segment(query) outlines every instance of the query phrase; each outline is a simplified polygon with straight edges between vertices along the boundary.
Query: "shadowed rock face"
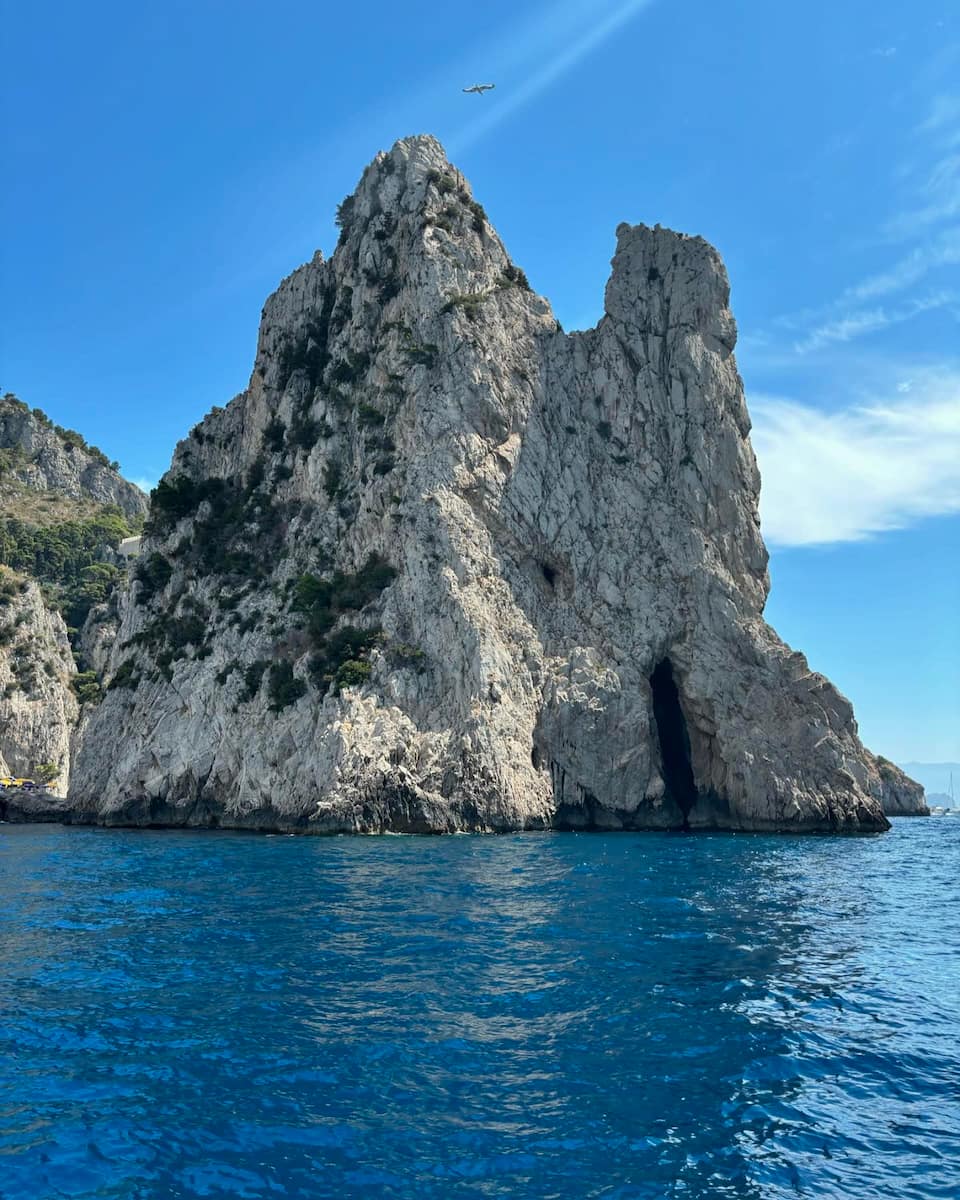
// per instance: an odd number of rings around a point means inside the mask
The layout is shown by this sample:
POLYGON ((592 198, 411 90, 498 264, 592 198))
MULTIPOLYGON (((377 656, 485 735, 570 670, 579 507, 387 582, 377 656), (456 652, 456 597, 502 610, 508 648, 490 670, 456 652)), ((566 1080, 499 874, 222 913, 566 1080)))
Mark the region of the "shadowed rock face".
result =
POLYGON ((680 809, 685 825, 698 800, 698 792, 692 766, 689 732, 669 659, 664 659, 655 669, 650 679, 653 713, 666 796, 680 809))
POLYGON ((859 742, 850 704, 762 621, 769 580, 757 513, 759 482, 733 349, 736 335, 723 263, 705 241, 645 226, 620 226, 603 318, 595 330, 564 336, 545 300, 533 294, 437 141, 419 136, 378 156, 341 210, 342 237, 330 262, 318 256, 283 282, 265 306, 249 389, 204 420, 178 448, 158 501, 109 665, 115 684, 86 728, 69 801, 76 819, 139 824, 195 824, 337 832, 677 827, 776 830, 878 830, 886 828, 877 763, 859 742))

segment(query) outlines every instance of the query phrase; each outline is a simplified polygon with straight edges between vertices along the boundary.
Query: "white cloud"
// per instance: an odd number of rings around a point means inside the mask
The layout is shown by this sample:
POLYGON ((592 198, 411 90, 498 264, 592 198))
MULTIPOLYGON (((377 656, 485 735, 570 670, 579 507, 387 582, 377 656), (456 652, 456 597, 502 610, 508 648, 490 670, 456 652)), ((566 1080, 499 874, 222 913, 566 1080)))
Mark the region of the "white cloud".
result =
MULTIPOLYGON (((960 264, 960 224, 948 228, 902 257, 884 270, 875 273, 850 286, 836 299, 817 309, 807 309, 775 318, 773 324, 779 328, 806 332, 793 343, 793 351, 799 355, 815 352, 837 343, 846 343, 863 336, 909 320, 923 313, 955 304, 960 296, 956 291, 943 289, 888 307, 878 305, 865 309, 854 307, 866 302, 892 298, 922 282, 927 276, 960 264)), ((960 195, 956 209, 960 213, 960 195)))
MULTIPOLYGON (((955 226, 944 231, 932 241, 917 247, 885 271, 877 273, 848 288, 844 293, 844 299, 859 301, 873 299, 901 291, 918 282, 928 274, 944 267, 960 264, 960 226, 955 226)), ((957 211, 960 212, 960 196, 958 196, 957 211)))
POLYGON ((833 343, 845 343, 862 336, 908 320, 922 313, 949 306, 957 302, 959 293, 949 291, 941 291, 913 301, 892 310, 878 308, 867 311, 850 313, 825 323, 814 329, 803 339, 794 343, 794 351, 799 354, 805 354, 823 349, 833 343))
POLYGON ((960 214, 960 124, 960 95, 942 94, 935 97, 924 120, 915 126, 913 133, 914 143, 919 153, 921 165, 903 164, 898 174, 905 178, 915 177, 912 188, 913 205, 886 223, 883 233, 890 238, 908 240, 919 235, 927 228, 955 218, 960 214))
POLYGON ((955 128, 960 126, 960 95, 942 94, 934 97, 928 116, 916 127, 920 133, 938 131, 945 128, 955 128))
POLYGON ((824 324, 815 329, 804 339, 795 343, 794 348, 797 353, 805 353, 820 349, 829 344, 836 342, 847 342, 862 335, 886 327, 892 320, 882 308, 874 310, 850 314, 824 324))
POLYGON ((156 487, 158 482, 157 478, 141 477, 133 477, 130 481, 144 492, 148 493, 156 487))
POLYGON ((753 394, 749 402, 754 425, 752 437, 763 479, 760 506, 764 536, 772 545, 799 546, 864 540, 875 534, 908 526, 923 518, 960 512, 960 366, 914 374, 909 392, 831 413, 778 396, 753 394))
POLYGON ((900 171, 909 190, 909 205, 885 222, 878 234, 881 243, 900 242, 913 243, 913 247, 883 268, 847 287, 833 299, 818 306, 776 318, 772 325, 797 332, 792 352, 805 355, 873 333, 932 310, 956 304, 958 292, 941 290, 924 297, 915 295, 917 285, 960 264, 960 168, 960 95, 942 94, 934 98, 923 120, 914 127, 913 134, 921 164, 902 165, 900 171), (894 306, 880 305, 880 301, 891 303, 896 296, 902 299, 894 306))
POLYGON ((884 328, 894 322, 894 317, 882 309, 849 314, 824 324, 815 329, 804 339, 795 343, 794 348, 798 353, 805 353, 820 349, 832 343, 838 342, 845 343, 863 335, 884 328))
POLYGON ((951 152, 933 162, 929 167, 924 182, 914 190, 921 203, 898 214, 886 223, 883 228, 884 235, 895 240, 908 240, 924 232, 930 227, 955 218, 960 214, 960 155, 953 152, 951 146, 951 152))

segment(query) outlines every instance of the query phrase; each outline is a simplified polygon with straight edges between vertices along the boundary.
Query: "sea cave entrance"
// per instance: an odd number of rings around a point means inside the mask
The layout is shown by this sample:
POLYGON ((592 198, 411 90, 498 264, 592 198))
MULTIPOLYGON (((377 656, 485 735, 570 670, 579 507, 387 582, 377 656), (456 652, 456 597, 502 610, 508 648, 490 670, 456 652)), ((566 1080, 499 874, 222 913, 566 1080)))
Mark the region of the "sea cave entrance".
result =
POLYGON ((692 767, 689 735, 670 661, 667 657, 658 664, 649 680, 652 692, 654 717, 656 723, 667 795, 676 803, 682 813, 684 829, 697 799, 697 791, 692 767))

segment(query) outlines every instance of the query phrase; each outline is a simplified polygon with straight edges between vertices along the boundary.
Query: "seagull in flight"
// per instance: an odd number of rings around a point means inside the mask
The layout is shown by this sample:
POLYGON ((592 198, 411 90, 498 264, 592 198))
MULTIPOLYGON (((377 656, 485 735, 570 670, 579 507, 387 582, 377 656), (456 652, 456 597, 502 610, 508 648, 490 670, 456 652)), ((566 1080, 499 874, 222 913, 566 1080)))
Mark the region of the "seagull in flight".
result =
POLYGON ((462 89, 464 93, 471 93, 481 95, 485 92, 494 89, 496 85, 491 83, 484 84, 476 84, 462 89))

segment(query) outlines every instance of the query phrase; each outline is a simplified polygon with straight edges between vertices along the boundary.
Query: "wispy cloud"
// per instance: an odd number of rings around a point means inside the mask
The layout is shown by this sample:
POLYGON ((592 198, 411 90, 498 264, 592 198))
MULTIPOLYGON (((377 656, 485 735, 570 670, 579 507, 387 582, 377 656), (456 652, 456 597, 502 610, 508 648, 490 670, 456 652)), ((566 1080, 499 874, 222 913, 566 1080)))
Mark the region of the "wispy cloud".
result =
POLYGON ((886 220, 873 234, 873 246, 907 243, 913 245, 886 265, 851 284, 823 304, 775 317, 771 327, 793 333, 792 353, 806 355, 858 339, 912 319, 925 312, 957 304, 960 293, 950 287, 943 273, 960 264, 960 109, 960 96, 943 92, 932 99, 912 130, 914 158, 895 167, 903 202, 900 211, 886 220), (917 295, 917 285, 927 283, 928 295, 917 295))
POLYGON ((831 412, 778 396, 754 394, 749 399, 754 426, 752 438, 762 471, 761 516, 765 538, 773 545, 799 546, 863 540, 882 532, 906 527, 923 518, 960 512, 960 365, 915 373, 906 392, 894 389, 890 396, 831 412))
MULTIPOLYGON (((950 151, 933 162, 928 168, 924 181, 914 189, 914 204, 900 212, 885 223, 883 233, 886 238, 896 240, 908 240, 919 235, 925 235, 928 229, 944 221, 949 221, 960 215, 960 154, 954 153, 952 145, 950 151)), ((960 134, 955 144, 960 145, 960 134)))
MULTIPOLYGON (((918 282, 930 273, 944 267, 960 264, 960 225, 945 230, 934 239, 917 247, 884 271, 875 274, 848 288, 844 293, 843 300, 863 301, 898 292, 918 282)), ((958 197, 958 211, 960 211, 960 197, 958 197)))
POLYGON ((876 308, 872 310, 848 313, 815 328, 804 338, 794 343, 794 351, 799 354, 806 354, 820 350, 834 343, 846 343, 864 335, 907 321, 923 313, 955 304, 960 300, 960 292, 943 290, 892 309, 876 308))
POLYGON ((943 93, 933 97, 925 117, 913 128, 913 139, 918 157, 911 163, 902 165, 900 173, 908 182, 909 199, 903 210, 886 223, 883 233, 888 237, 906 240, 924 234, 928 228, 957 217, 960 210, 960 94, 943 93))
POLYGON ((928 115, 917 125, 917 131, 922 133, 937 131, 944 129, 956 130, 960 125, 960 95, 946 94, 941 94, 933 98, 928 115))
POLYGON ((848 342, 855 338, 882 328, 890 324, 891 318, 881 308, 870 311, 853 313, 825 323, 816 328, 805 338, 794 343, 794 350, 798 353, 809 353, 835 342, 848 342))
POLYGON ((132 483, 146 493, 150 492, 157 486, 158 478, 140 476, 130 479, 132 483))

